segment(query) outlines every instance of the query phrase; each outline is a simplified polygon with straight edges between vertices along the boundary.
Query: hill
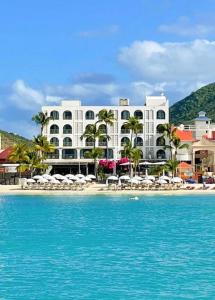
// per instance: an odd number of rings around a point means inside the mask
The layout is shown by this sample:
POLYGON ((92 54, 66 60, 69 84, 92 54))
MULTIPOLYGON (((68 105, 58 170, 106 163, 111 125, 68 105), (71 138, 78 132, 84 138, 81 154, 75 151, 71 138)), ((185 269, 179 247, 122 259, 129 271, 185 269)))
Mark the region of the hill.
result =
POLYGON ((197 117, 199 111, 206 111, 208 117, 210 117, 214 122, 215 120, 215 83, 213 83, 203 87, 192 93, 188 96, 174 104, 170 107, 170 122, 176 125, 190 123, 193 119, 197 117))
POLYGON ((5 149, 13 145, 13 144, 21 142, 30 143, 30 140, 27 139, 21 136, 11 133, 1 130, 0 129, 1 146, 0 148, 5 149))

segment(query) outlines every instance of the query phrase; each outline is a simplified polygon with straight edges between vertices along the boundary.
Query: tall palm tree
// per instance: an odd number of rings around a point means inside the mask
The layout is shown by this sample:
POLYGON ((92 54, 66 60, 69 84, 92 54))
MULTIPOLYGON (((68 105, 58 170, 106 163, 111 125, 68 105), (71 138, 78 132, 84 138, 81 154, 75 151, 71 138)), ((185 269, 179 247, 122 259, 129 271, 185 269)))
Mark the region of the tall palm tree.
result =
POLYGON ((38 153, 38 157, 41 158, 41 162, 43 163, 43 161, 47 156, 48 153, 53 153, 55 149, 55 146, 52 144, 50 144, 46 137, 41 135, 37 135, 39 136, 33 138, 33 143, 35 151, 38 153))
POLYGON ((177 158, 178 150, 183 149, 188 149, 189 147, 189 145, 185 143, 183 144, 182 145, 180 138, 176 136, 172 139, 172 147, 174 150, 174 159, 176 159, 177 158))
POLYGON ((174 177, 178 166, 179 165, 179 161, 175 160, 176 159, 172 159, 168 161, 167 162, 165 168, 170 171, 172 172, 172 177, 174 177))
POLYGON ((172 145, 173 139, 177 138, 176 137, 176 133, 177 129, 173 124, 167 123, 165 124, 160 124, 157 128, 158 133, 162 134, 162 136, 167 138, 168 140, 169 145, 166 145, 165 148, 170 150, 170 159, 174 158, 173 157, 173 149, 174 149, 172 145))
POLYGON ((108 160, 108 149, 109 151, 108 144, 108 139, 109 141, 108 136, 108 126, 113 126, 115 118, 114 117, 114 112, 111 110, 108 111, 107 109, 102 109, 97 115, 98 119, 98 123, 105 123, 106 127, 106 142, 107 140, 106 145, 106 160, 108 160))
POLYGON ((33 120, 36 124, 41 126, 41 130, 40 134, 42 135, 43 134, 43 130, 46 125, 49 125, 47 124, 51 121, 49 120, 52 120, 52 117, 48 116, 47 112, 43 113, 44 112, 38 112, 37 114, 32 117, 32 122, 33 120))
POLYGON ((102 158, 104 150, 100 148, 93 148, 93 149, 86 152, 85 153, 85 158, 90 158, 94 160, 94 174, 97 178, 97 160, 100 158, 102 158))
POLYGON ((134 175, 136 175, 137 166, 139 165, 139 161, 141 158, 141 150, 137 148, 133 148, 131 151, 131 161, 133 162, 134 166, 134 175))
POLYGON ((93 146, 94 150, 96 146, 96 140, 105 135, 104 134, 102 131, 103 130, 97 129, 97 124, 89 124, 86 128, 84 132, 80 138, 82 141, 85 138, 90 138, 93 142, 93 146))
POLYGON ((28 146, 24 143, 20 143, 18 144, 14 144, 12 150, 12 151, 9 157, 9 161, 13 162, 14 163, 18 163, 19 165, 17 168, 17 169, 19 173, 19 177, 21 178, 21 173, 26 170, 24 167, 29 161, 29 157, 28 146))
MULTIPOLYGON (((133 149, 132 144, 130 140, 129 142, 124 144, 123 146, 123 150, 119 151, 124 154, 124 156, 128 158, 131 164, 132 160, 132 151, 134 148, 133 149)), ((130 163, 129 168, 129 173, 131 177, 132 166, 130 163)))
POLYGON ((137 117, 133 116, 132 116, 130 117, 129 117, 128 121, 124 124, 126 128, 131 130, 131 142, 133 146, 133 135, 135 134, 136 138, 139 132, 140 133, 142 129, 142 125, 137 117))

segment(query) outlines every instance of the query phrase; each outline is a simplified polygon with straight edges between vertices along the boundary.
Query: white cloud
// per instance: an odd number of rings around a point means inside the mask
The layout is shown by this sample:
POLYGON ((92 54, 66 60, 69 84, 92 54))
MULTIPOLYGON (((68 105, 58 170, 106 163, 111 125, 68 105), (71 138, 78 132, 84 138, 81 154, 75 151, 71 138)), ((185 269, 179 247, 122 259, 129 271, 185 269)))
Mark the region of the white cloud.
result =
POLYGON ((139 80, 143 80, 150 83, 156 83, 165 82, 169 83, 177 81, 182 82, 210 82, 214 81, 215 57, 215 41, 201 40, 195 40, 191 42, 175 43, 164 42, 166 43, 160 43, 153 41, 136 41, 128 47, 125 47, 120 50, 118 58, 119 62, 127 68, 131 72, 133 76, 139 80))
POLYGON ((206 24, 198 23, 192 24, 192 23, 189 18, 185 17, 180 17, 175 23, 169 24, 163 24, 159 26, 158 30, 165 33, 176 34, 182 36, 191 36, 204 37, 215 33, 215 26, 210 24, 206 24))

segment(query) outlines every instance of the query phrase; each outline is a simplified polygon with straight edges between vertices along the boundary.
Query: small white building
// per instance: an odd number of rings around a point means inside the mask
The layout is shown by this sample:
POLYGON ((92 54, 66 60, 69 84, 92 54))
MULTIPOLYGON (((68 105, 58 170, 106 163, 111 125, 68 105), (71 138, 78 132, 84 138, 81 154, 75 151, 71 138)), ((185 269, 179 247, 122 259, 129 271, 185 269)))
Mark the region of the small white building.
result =
MULTIPOLYGON (((119 105, 111 106, 104 106, 98 103, 96 106, 83 106, 79 100, 63 100, 59 106, 43 106, 42 111, 52 117, 50 123, 44 129, 43 133, 51 143, 56 144, 56 151, 48 157, 47 163, 52 166, 65 166, 70 167, 79 164, 86 164, 92 161, 85 158, 84 153, 93 147, 92 141, 85 139, 81 140, 81 137, 85 130, 87 125, 92 124, 98 121, 97 114, 103 109, 112 110, 115 118, 114 125, 106 128, 104 124, 98 124, 110 137, 110 141, 108 141, 109 152, 108 155, 109 159, 118 160, 121 156, 120 152, 123 148, 123 144, 131 139, 131 132, 123 126, 130 116, 134 116, 138 117, 142 126, 142 130, 137 137, 133 137, 133 142, 142 150, 142 159, 149 160, 164 160, 168 159, 167 154, 163 148, 165 141, 157 131, 157 125, 162 124, 169 123, 169 103, 167 98, 163 95, 160 96, 147 96, 144 104, 137 106, 129 105, 129 99, 119 99, 119 105)), ((100 139, 97 143, 97 146, 103 148, 105 154, 106 148, 106 143, 104 139, 100 139)))

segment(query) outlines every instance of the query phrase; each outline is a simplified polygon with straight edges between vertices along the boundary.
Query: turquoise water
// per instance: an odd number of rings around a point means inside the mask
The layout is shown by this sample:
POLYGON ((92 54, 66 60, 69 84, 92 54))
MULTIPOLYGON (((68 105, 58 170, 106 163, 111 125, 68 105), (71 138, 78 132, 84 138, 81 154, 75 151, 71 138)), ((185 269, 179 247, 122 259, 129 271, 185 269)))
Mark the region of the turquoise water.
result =
POLYGON ((0 196, 0 300, 15 300, 102 299, 106 300, 143 299, 215 299, 215 196, 140 197, 139 201, 129 201, 127 197, 98 196, 80 197, 0 196))

